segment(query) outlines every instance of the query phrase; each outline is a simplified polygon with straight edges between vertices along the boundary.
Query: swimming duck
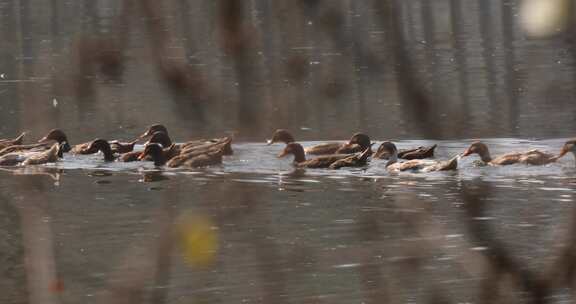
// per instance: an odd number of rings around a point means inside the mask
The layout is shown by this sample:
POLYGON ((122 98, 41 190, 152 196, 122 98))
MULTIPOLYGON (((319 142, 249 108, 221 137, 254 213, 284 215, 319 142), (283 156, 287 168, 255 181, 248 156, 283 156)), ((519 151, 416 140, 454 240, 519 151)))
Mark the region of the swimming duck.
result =
POLYGON ((53 141, 54 141, 60 144, 63 144, 63 152, 69 152, 73 149, 72 148, 69 144, 67 137, 63 131, 59 129, 53 129, 48 132, 48 134, 39 140, 38 143, 47 143, 53 141))
MULTIPOLYGON (((357 133, 352 136, 348 142, 344 143, 326 143, 308 147, 304 150, 306 154, 316 155, 339 154, 344 154, 362 152, 371 146, 370 138, 366 135, 361 133, 357 133)), ((295 142, 294 137, 290 133, 290 132, 284 129, 279 129, 274 132, 272 139, 268 140, 267 144, 270 145, 274 143, 283 142, 287 144, 295 142)))
POLYGON ((331 169, 339 169, 343 167, 362 167, 366 165, 368 161, 368 157, 372 154, 371 148, 369 147, 363 152, 359 153, 355 153, 346 158, 338 160, 333 163, 328 167, 331 169))
MULTIPOLYGON (((143 151, 133 151, 125 153, 124 153, 119 156, 118 160, 124 162, 128 162, 139 161, 140 156, 143 154, 143 151)), ((163 149, 166 156, 169 159, 179 154, 180 150, 176 144, 172 144, 172 145, 168 147, 163 149)), ((152 161, 152 157, 147 156, 141 160, 145 160, 152 161)))
POLYGON ((143 153, 140 157, 140 159, 144 159, 146 156, 150 156, 153 159, 155 166, 161 166, 166 165, 170 167, 202 167, 220 164, 222 163, 223 148, 216 151, 204 151, 198 155, 190 156, 186 159, 182 161, 177 164, 169 163, 173 160, 167 161, 162 148, 159 144, 152 143, 152 144, 147 144, 143 153))
POLYGON ((24 165, 34 165, 43 164, 51 162, 56 162, 58 158, 62 158, 63 150, 63 144, 54 143, 48 150, 40 151, 27 151, 13 152, 0 156, 0 166, 15 166, 19 164, 24 165))
POLYGON ((138 140, 135 140, 131 142, 121 142, 117 140, 116 140, 108 142, 110 143, 111 149, 113 153, 123 154, 134 151, 135 144, 136 144, 138 140))
POLYGON ((392 142, 387 141, 382 143, 379 149, 385 150, 385 152, 390 154, 390 158, 386 164, 386 169, 391 172, 400 172, 404 171, 421 172, 444 171, 457 169, 459 155, 447 161, 429 160, 417 159, 409 160, 402 162, 398 162, 398 151, 396 147, 392 142))
POLYGON ((227 141, 223 141, 219 143, 212 144, 208 146, 198 146, 190 148, 180 151, 180 153, 171 159, 168 160, 166 164, 169 167, 179 167, 185 163, 189 160, 204 154, 220 153, 223 155, 228 148, 232 140, 230 137, 227 141))
POLYGON ((87 148, 91 151, 101 151, 104 156, 104 160, 108 162, 113 161, 116 159, 110 145, 108 141, 103 139, 97 139, 93 141, 92 141, 87 148))
POLYGON ((572 139, 572 140, 567 141, 562 148, 558 156, 557 157, 558 159, 562 157, 567 154, 567 153, 572 152, 576 160, 576 139, 572 139))
MULTIPOLYGON (((139 139, 153 137, 147 142, 150 143, 162 141, 167 145, 164 145, 165 148, 172 144, 169 134, 166 127, 161 124, 155 124, 148 127, 146 131, 141 135, 140 134, 139 139), (156 135, 157 137, 156 141, 152 140, 156 135), (156 132, 162 132, 157 135, 156 132), (166 138, 159 138, 164 137, 166 138)), ((214 143, 218 143, 230 137, 223 137, 225 138, 203 139, 195 140, 182 143, 178 145, 178 148, 183 149, 194 146, 205 144, 214 143)), ((230 145, 223 150, 224 155, 232 155, 233 151, 230 145)))
POLYGON ((54 162, 63 157, 63 153, 65 148, 65 144, 54 143, 51 148, 45 151, 34 154, 30 156, 22 162, 22 165, 36 165, 54 162))
POLYGON ((37 152, 44 151, 51 147, 46 143, 35 143, 37 144, 17 145, 12 145, 0 150, 0 156, 2 156, 13 153, 37 152))
POLYGON ((15 145, 21 145, 23 141, 23 139, 26 133, 24 132, 17 137, 13 139, 0 139, 0 150, 1 150, 7 147, 15 145))
POLYGON ((462 155, 464 157, 473 154, 478 154, 483 162, 489 165, 510 165, 520 163, 520 164, 535 165, 545 165, 557 161, 558 157, 550 153, 537 150, 531 150, 523 152, 513 152, 505 154, 495 158, 492 158, 487 146, 483 143, 479 141, 475 141, 466 149, 462 155))
POLYGON ((316 158, 307 160, 305 156, 305 151, 303 147, 298 143, 293 142, 287 144, 282 152, 277 156, 280 158, 284 157, 290 154, 294 154, 294 159, 293 163, 295 167, 306 168, 329 168, 330 166, 338 161, 343 160, 353 155, 349 154, 341 154, 323 155, 316 158))
MULTIPOLYGON (((433 145, 428 147, 421 147, 410 149, 403 149, 398 151, 397 157, 401 159, 411 160, 416 159, 422 159, 429 158, 434 156, 434 151, 437 145, 433 145)), ((374 155, 373 158, 384 159, 389 159, 391 156, 391 151, 387 148, 381 145, 374 155)))

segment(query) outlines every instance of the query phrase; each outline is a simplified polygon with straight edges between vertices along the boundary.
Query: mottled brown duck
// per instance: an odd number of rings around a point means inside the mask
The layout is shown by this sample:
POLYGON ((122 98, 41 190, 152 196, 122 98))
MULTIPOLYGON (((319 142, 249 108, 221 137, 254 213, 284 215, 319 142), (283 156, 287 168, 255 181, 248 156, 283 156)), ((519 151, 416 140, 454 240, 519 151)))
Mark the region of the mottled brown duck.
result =
POLYGON ((154 162, 155 166, 161 166, 166 165, 170 167, 188 167, 192 168, 203 167, 222 164, 223 148, 214 151, 208 150, 201 151, 201 153, 195 154, 188 154, 185 159, 179 159, 178 163, 172 162, 175 158, 168 160, 163 153, 162 147, 154 143, 146 145, 144 153, 139 157, 143 159, 148 156, 150 156, 154 162))
POLYGON ((474 154, 478 154, 483 162, 488 165, 499 166, 517 164, 535 165, 535 166, 548 164, 557 161, 558 157, 551 153, 540 151, 535 149, 527 151, 506 153, 506 154, 493 158, 492 157, 488 148, 487 145, 479 141, 475 141, 466 149, 462 155, 464 157, 474 154))
MULTIPOLYGON (((412 160, 415 159, 423 159, 430 158, 434 156, 434 152, 437 145, 431 145, 433 146, 428 146, 409 149, 403 149, 398 151, 397 157, 400 159, 412 160)), ((373 157, 379 159, 386 159, 384 160, 390 159, 392 152, 386 147, 381 145, 375 153, 373 157)))
MULTIPOLYGON (((320 144, 305 148, 304 150, 306 154, 317 155, 344 154, 362 152, 371 147, 371 142, 369 137, 362 133, 356 133, 351 137, 349 141, 344 143, 338 142, 320 144)), ((277 129, 274 133, 271 140, 266 141, 268 145, 279 142, 287 144, 295 142, 294 138, 289 131, 283 129, 277 129)), ((371 150, 367 153, 371 154, 371 150)))
POLYGON ((443 171, 456 170, 458 165, 458 160, 460 156, 456 156, 451 159, 445 161, 435 160, 416 159, 399 162, 398 159, 398 151, 396 147, 392 142, 386 141, 381 144, 381 148, 391 155, 386 165, 386 169, 390 172, 399 172, 408 171, 416 173, 421 172, 443 171))
MULTIPOLYGON (((140 134, 139 139, 147 138, 151 137, 147 143, 162 143, 165 148, 171 145, 172 141, 169 136, 168 130, 164 125, 160 124, 155 124, 148 127, 146 131, 141 135, 140 134), (156 141, 152 140, 155 136, 159 136, 156 141), (162 132, 157 135, 156 135, 157 132, 162 132), (160 138, 161 136, 166 138, 160 138)), ((178 148, 183 150, 194 146, 203 145, 213 143, 218 143, 227 140, 231 137, 222 137, 224 138, 202 139, 194 140, 181 143, 177 145, 178 148)), ((233 151, 230 143, 230 145, 226 147, 224 151, 223 150, 224 155, 232 155, 233 151)))
MULTIPOLYGON (((287 144, 282 152, 277 156, 280 158, 284 157, 290 154, 294 155, 293 166, 300 168, 330 168, 330 166, 340 161, 339 165, 335 165, 334 168, 338 168, 347 163, 348 162, 344 160, 349 158, 355 154, 340 154, 324 155, 311 159, 306 159, 305 152, 304 148, 298 143, 293 142, 287 144)), ((364 151, 367 153, 362 153, 364 161, 368 156, 368 152, 364 151)))

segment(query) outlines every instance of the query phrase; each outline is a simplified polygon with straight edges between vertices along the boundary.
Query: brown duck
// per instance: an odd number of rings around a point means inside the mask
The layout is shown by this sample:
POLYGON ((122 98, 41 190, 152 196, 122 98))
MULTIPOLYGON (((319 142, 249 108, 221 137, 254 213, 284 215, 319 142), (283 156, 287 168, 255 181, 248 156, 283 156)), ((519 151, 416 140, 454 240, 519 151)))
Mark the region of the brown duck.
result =
POLYGON ((116 140, 108 142, 110 143, 111 149, 113 153, 122 154, 128 153, 133 151, 136 144, 138 140, 135 140, 131 142, 121 142, 117 140, 116 140))
POLYGON ((517 164, 538 165, 545 165, 557 161, 558 157, 550 153, 537 150, 532 150, 521 152, 513 152, 502 155, 495 158, 492 158, 488 148, 485 144, 479 141, 475 141, 466 149, 462 155, 464 157, 473 154, 478 154, 483 162, 487 164, 496 166, 517 164))
POLYGON ((391 156, 386 164, 386 169, 391 172, 396 172, 409 171, 417 173, 420 172, 445 171, 457 169, 459 156, 454 157, 451 159, 446 161, 415 159, 402 162, 398 162, 398 151, 396 147, 392 142, 387 141, 382 143, 379 149, 386 150, 384 151, 391 156))
POLYGON ((202 167, 216 165, 221 164, 222 162, 223 149, 215 151, 204 151, 198 155, 194 155, 190 154, 187 159, 178 163, 178 165, 170 163, 173 159, 168 161, 163 153, 163 149, 159 144, 151 143, 151 144, 146 145, 144 152, 139 158, 143 159, 147 156, 149 156, 153 159, 155 166, 161 166, 166 165, 170 167, 202 167))
MULTIPOLYGON (((437 145, 434 145, 426 147, 420 147, 411 149, 407 149, 399 150, 397 157, 401 159, 411 160, 416 159, 422 159, 429 158, 434 156, 434 152, 437 145)), ((391 151, 382 144, 375 153, 373 157, 379 159, 390 159, 391 155, 391 151)))
POLYGON ((19 164, 24 165, 35 165, 48 163, 55 162, 62 157, 63 151, 63 145, 55 143, 48 150, 40 151, 28 151, 12 152, 4 155, 0 157, 0 166, 14 166, 19 164))
MULTIPOLYGON (((340 154, 344 154, 362 152, 371 147, 371 143, 370 138, 366 135, 361 133, 357 133, 352 136, 348 142, 344 143, 326 143, 308 147, 304 150, 306 154, 317 155, 340 154)), ((286 129, 277 129, 274 133, 271 139, 266 143, 269 145, 279 142, 283 142, 287 144, 295 142, 294 138, 286 129)), ((367 153, 371 154, 371 150, 367 153)))
MULTIPOLYGON (((143 134, 139 136, 139 139, 153 137, 147 142, 150 143, 156 142, 152 140, 156 132, 161 132, 166 135, 158 135, 161 136, 166 136, 161 140, 165 141, 166 145, 163 145, 165 148, 172 144, 172 140, 170 139, 169 134, 167 129, 164 125, 160 124, 154 124, 156 125, 149 126, 143 134)), ((182 143, 178 145, 178 148, 183 149, 194 146, 213 143, 217 143, 227 139, 229 137, 223 137, 225 138, 203 139, 195 140, 182 143)), ((231 145, 228 145, 224 151, 224 155, 232 155, 233 151, 231 145)))
POLYGON ((103 139, 96 139, 89 143, 88 147, 86 149, 90 150, 91 151, 101 152, 103 155, 105 161, 109 162, 113 161, 117 158, 114 154, 108 141, 103 139))
POLYGON ((222 156, 228 148, 232 140, 230 137, 228 141, 224 141, 219 143, 212 144, 208 146, 198 146, 191 148, 187 148, 186 150, 182 150, 178 155, 167 161, 166 165, 169 167, 178 167, 189 161, 189 160, 204 154, 217 154, 221 152, 222 156))
POLYGON ((48 134, 39 140, 38 143, 45 143, 56 142, 63 145, 64 151, 62 152, 69 152, 73 150, 75 151, 79 151, 83 149, 83 147, 87 147, 90 143, 81 144, 76 146, 73 149, 69 144, 69 142, 66 135, 62 130, 58 129, 53 129, 48 132, 48 134))
POLYGON ((305 149, 298 143, 293 142, 287 144, 283 151, 277 156, 280 158, 284 157, 290 154, 294 155, 293 163, 295 167, 304 168, 330 168, 331 165, 335 164, 333 168, 336 169, 345 166, 355 165, 360 166, 365 164, 369 154, 367 148, 355 162, 351 157, 355 154, 341 154, 323 155, 316 158, 310 159, 307 160, 305 156, 305 149))

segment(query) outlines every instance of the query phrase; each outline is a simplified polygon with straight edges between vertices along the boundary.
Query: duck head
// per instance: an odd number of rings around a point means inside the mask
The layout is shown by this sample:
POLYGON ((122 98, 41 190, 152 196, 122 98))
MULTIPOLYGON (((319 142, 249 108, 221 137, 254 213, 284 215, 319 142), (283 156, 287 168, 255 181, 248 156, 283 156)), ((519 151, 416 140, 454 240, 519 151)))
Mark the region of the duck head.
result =
POLYGON ((358 144, 362 149, 366 149, 370 147, 371 147, 371 142, 370 138, 366 134, 360 133, 355 133, 350 139, 348 143, 349 144, 358 144))
POLYGON ((271 139, 267 141, 267 145, 271 145, 271 144, 279 142, 283 142, 287 144, 291 143, 295 141, 293 137, 287 130, 283 129, 279 129, 274 132, 272 139, 271 139))
POLYGON ((389 141, 384 141, 386 142, 382 142, 377 151, 377 155, 378 155, 382 156, 387 155, 388 163, 387 161, 386 167, 398 161, 398 150, 394 143, 393 143, 389 141))
POLYGON ((162 147, 167 148, 171 146, 172 142, 170 138, 166 132, 160 131, 158 131, 153 133, 152 137, 144 144, 149 144, 153 143, 160 144, 162 147))
POLYGON ((59 129, 52 129, 49 133, 38 141, 39 143, 43 143, 51 141, 55 141, 60 144, 63 145, 62 150, 64 152, 69 152, 71 149, 70 145, 69 145, 67 137, 63 131, 59 129))
POLYGON ((154 133, 159 132, 163 132, 166 134, 168 134, 167 128, 164 125, 160 124, 155 124, 150 126, 149 126, 147 130, 141 135, 140 134, 139 139, 141 139, 149 137, 153 135, 154 133))
POLYGON ((572 139, 572 140, 567 141, 562 148, 558 156, 558 158, 559 158, 563 157, 566 154, 570 152, 572 152, 576 159, 576 139, 572 139))
POLYGON ((97 139, 93 141, 90 144, 88 149, 91 150, 99 151, 103 153, 105 161, 114 161, 114 156, 109 143, 106 140, 102 139, 97 139))
POLYGON ((292 142, 294 143, 288 143, 285 147, 283 151, 278 155, 278 159, 286 156, 290 154, 294 154, 294 162, 299 163, 305 161, 305 154, 304 149, 300 144, 296 143, 292 142))
POLYGON ((166 160, 162 146, 156 143, 150 143, 145 146, 145 148, 143 152, 142 152, 138 158, 138 160, 143 160, 147 157, 150 156, 154 162, 155 166, 161 166, 165 164, 166 160))
POLYGON ((487 146, 483 143, 479 141, 474 141, 461 155, 461 157, 465 157, 470 155, 473 154, 478 154, 482 160, 486 163, 489 163, 491 160, 490 153, 487 146))

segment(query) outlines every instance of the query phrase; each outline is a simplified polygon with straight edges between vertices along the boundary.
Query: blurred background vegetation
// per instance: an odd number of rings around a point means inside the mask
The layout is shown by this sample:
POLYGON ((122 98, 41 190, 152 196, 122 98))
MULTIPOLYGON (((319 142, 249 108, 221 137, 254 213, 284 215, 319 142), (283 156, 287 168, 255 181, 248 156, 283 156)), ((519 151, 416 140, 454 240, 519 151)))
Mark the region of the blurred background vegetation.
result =
POLYGON ((180 139, 231 131, 248 140, 261 140, 277 127, 299 130, 298 138, 346 138, 358 129, 378 138, 559 137, 573 135, 576 112, 573 106, 576 55, 572 30, 542 39, 530 39, 522 30, 518 18, 520 3, 512 0, 321 1, 317 0, 278 1, 262 0, 238 1, 148 1, 126 0, 122 1, 4 0, 0 2, 0 36, 4 42, 0 51, 0 134, 14 134, 23 129, 38 135, 55 126, 70 132, 71 140, 99 136, 130 137, 152 122, 166 123, 180 139))

